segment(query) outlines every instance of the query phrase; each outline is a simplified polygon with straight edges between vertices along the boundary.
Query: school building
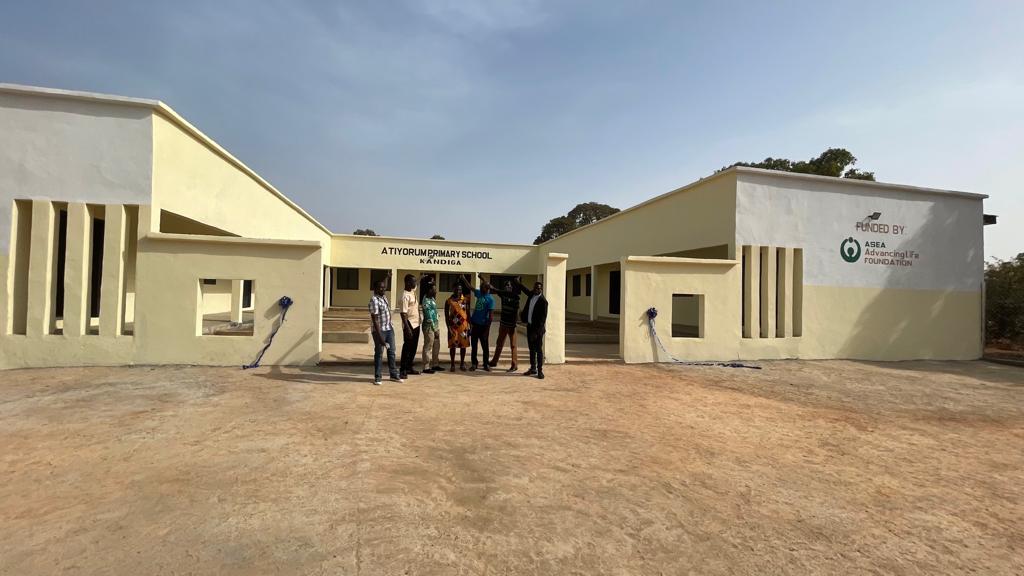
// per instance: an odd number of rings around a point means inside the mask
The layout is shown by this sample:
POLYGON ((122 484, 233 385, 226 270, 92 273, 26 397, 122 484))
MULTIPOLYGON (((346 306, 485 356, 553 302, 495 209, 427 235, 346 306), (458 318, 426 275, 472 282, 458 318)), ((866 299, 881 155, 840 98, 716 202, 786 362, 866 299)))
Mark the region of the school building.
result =
POLYGON ((627 363, 683 360, 846 359, 978 359, 983 348, 983 194, 741 168, 724 170, 538 246, 392 237, 367 237, 333 233, 236 158, 160 101, 0 84, 0 368, 88 365, 174 364, 241 365, 251 362, 278 327, 263 364, 317 365, 325 345, 324 320, 334 310, 365 307, 373 280, 408 273, 437 275, 440 302, 458 275, 524 276, 524 283, 542 279, 550 305, 545 349, 550 364, 565 361, 567 325, 593 325, 617 343, 618 356, 627 363), (655 339, 647 312, 657 309, 655 339), (284 295, 293 301, 282 324, 284 295))

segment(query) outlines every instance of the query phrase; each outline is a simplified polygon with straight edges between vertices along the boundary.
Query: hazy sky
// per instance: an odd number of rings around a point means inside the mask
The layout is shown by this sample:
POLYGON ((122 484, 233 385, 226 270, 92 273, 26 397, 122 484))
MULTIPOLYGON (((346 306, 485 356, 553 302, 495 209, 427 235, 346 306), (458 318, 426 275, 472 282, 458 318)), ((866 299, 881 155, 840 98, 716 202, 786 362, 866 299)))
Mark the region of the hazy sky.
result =
POLYGON ((375 1, 57 2, 0 0, 0 81, 162 99, 337 233, 369 226, 381 234, 531 242, 545 221, 583 201, 600 201, 624 208, 704 176, 731 162, 777 156, 805 159, 829 147, 846 147, 883 181, 987 193, 986 212, 1000 215, 1000 224, 986 229, 987 255, 1008 258, 1024 249, 1024 2, 693 2, 375 1))

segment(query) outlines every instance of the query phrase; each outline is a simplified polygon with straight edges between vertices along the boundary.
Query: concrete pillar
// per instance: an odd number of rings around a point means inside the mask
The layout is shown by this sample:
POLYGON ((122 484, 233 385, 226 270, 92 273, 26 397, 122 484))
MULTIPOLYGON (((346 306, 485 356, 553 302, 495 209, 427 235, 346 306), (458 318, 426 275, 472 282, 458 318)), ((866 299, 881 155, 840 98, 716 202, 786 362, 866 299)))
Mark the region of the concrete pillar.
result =
POLYGON ((196 289, 196 297, 195 316, 196 336, 202 336, 204 327, 203 322, 203 305, 202 282, 194 282, 196 289))
POLYGON ((138 205, 137 239, 141 239, 153 232, 159 232, 159 209, 149 205, 138 205))
POLYGON ((331 289, 334 271, 332 267, 326 266, 324 267, 323 282, 323 299, 322 306, 323 310, 327 310, 330 306, 331 289))
POLYGON ((3 325, 5 334, 26 334, 26 329, 28 282, 31 236, 31 201, 16 201, 12 203, 11 230, 6 273, 6 280, 4 284, 4 298, 0 303, 7 303, 0 307, 0 315, 4 315, 3 325))
POLYGON ((803 303, 803 249, 797 248, 793 249, 792 264, 792 337, 798 337, 802 336, 803 303))
POLYGON ((241 323, 242 321, 243 280, 231 280, 231 296, 230 321, 236 323, 241 323))
POLYGON ((548 304, 548 312, 544 347, 545 363, 558 364, 565 362, 565 312, 566 292, 567 254, 557 253, 549 253, 546 258, 544 275, 545 279, 544 291, 548 304))
POLYGON ((743 336, 747 338, 758 338, 760 334, 760 309, 759 305, 760 295, 760 251, 757 246, 744 246, 743 251, 745 258, 744 269, 745 273, 744 284, 745 303, 744 316, 743 336))
POLYGON ((589 320, 592 322, 596 321, 596 315, 597 307, 596 309, 597 281, 597 265, 591 265, 589 270, 591 280, 590 284, 589 309, 589 320))
POLYGON ((63 335, 77 338, 86 334, 88 329, 87 313, 89 284, 90 247, 92 223, 88 208, 82 203, 72 203, 68 204, 64 289, 63 335))
POLYGON ((53 304, 51 286, 53 279, 54 243, 54 208, 49 200, 33 200, 28 279, 26 336, 31 337, 39 337, 50 333, 53 320, 52 308, 53 304))
POLYGON ((760 335, 765 338, 774 337, 775 333, 774 327, 775 323, 775 296, 776 260, 774 247, 766 246, 760 246, 760 287, 761 303, 760 326, 760 335))
POLYGON ((99 332, 101 336, 115 337, 121 334, 123 320, 125 231, 126 219, 124 207, 118 204, 105 205, 103 260, 101 289, 100 320, 99 332))
POLYGON ((397 293, 402 287, 402 280, 398 276, 398 269, 392 268, 390 272, 391 274, 389 296, 389 305, 392 311, 396 309, 397 293))

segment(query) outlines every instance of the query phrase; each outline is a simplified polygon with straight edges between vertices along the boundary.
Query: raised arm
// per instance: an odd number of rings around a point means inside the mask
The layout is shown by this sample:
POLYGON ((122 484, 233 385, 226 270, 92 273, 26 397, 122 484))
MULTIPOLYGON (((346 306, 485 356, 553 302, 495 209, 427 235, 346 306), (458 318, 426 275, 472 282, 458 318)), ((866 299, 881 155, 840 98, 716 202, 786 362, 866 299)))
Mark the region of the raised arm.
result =
POLYGON ((467 297, 470 293, 471 295, 479 297, 479 289, 474 287, 469 281, 467 277, 463 274, 461 274, 460 277, 464 283, 466 288, 468 291, 467 297))
POLYGON ((524 295, 529 296, 532 294, 532 290, 528 288, 521 283, 521 277, 517 276, 514 281, 515 286, 521 291, 524 295))

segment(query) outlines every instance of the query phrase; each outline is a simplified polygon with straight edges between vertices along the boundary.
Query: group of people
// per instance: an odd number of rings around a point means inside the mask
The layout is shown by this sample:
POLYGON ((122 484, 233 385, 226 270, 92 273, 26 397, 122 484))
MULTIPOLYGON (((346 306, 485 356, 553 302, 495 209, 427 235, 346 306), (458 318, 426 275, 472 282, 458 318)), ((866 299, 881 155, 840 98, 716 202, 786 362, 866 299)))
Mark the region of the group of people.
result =
MULTIPOLYGON (((543 343, 547 314, 547 305, 541 282, 536 282, 531 290, 523 285, 519 278, 506 280, 501 288, 494 287, 481 276, 480 288, 472 288, 465 276, 461 276, 441 309, 448 334, 447 340, 450 358, 449 371, 456 372, 456 349, 459 350, 459 371, 475 371, 481 368, 477 351, 482 350, 482 370, 490 372, 498 364, 506 339, 510 344, 511 362, 508 372, 518 372, 517 326, 519 321, 525 323, 531 368, 523 374, 543 379, 543 343), (496 304, 494 294, 501 299, 498 336, 494 357, 490 357, 489 336, 496 304), (471 363, 467 370, 465 361, 466 349, 472 345, 471 363), (520 309, 521 295, 526 297, 525 305, 520 309)), ((381 280, 373 287, 374 293, 369 303, 371 330, 374 345, 375 385, 382 384, 382 361, 386 351, 391 381, 401 382, 412 376, 447 371, 440 363, 440 316, 436 299, 437 289, 432 276, 424 275, 419 281, 419 296, 416 277, 408 273, 404 278, 404 289, 401 296, 400 312, 403 335, 402 351, 396 368, 395 337, 390 305, 386 295, 388 280, 381 280), (423 337, 422 371, 417 371, 414 365, 421 333, 423 337)))

